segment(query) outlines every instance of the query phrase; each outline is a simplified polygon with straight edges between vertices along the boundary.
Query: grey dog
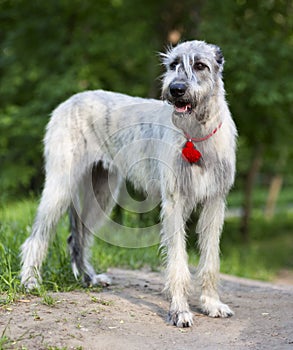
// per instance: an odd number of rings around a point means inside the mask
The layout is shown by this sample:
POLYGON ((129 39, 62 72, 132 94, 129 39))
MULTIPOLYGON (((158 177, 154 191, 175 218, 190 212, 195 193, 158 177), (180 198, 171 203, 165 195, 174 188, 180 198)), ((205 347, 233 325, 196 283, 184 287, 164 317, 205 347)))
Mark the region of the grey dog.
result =
POLYGON ((178 45, 161 56, 166 70, 163 78, 162 101, 127 96, 122 94, 98 90, 76 94, 56 108, 48 124, 45 139, 46 181, 31 234, 22 246, 22 259, 21 282, 28 290, 37 287, 40 280, 40 269, 48 248, 50 237, 63 213, 71 207, 71 234, 68 240, 74 275, 82 274, 85 282, 93 284, 110 284, 109 278, 103 274, 96 274, 89 262, 87 253, 90 241, 91 227, 96 222, 101 227, 105 215, 111 212, 122 181, 126 176, 136 188, 147 189, 147 179, 157 179, 151 190, 160 194, 162 223, 161 242, 166 260, 166 279, 165 290, 170 298, 169 322, 179 327, 192 326, 192 315, 187 300, 191 289, 191 276, 189 271, 186 244, 185 224, 192 211, 199 205, 200 213, 197 228, 200 256, 197 275, 201 286, 201 306, 204 313, 212 317, 227 317, 233 314, 230 308, 220 301, 217 290, 219 270, 219 241, 224 219, 225 198, 234 181, 235 169, 235 152, 237 132, 226 102, 222 75, 224 59, 219 47, 200 41, 190 41, 178 45), (99 211, 95 202, 99 201, 99 211))

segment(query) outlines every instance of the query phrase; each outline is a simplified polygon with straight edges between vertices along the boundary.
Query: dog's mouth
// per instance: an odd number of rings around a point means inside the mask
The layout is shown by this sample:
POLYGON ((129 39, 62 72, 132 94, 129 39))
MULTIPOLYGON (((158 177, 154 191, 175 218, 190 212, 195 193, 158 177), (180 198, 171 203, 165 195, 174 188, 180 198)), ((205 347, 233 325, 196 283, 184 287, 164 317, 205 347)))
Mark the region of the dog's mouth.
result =
POLYGON ((176 113, 183 114, 187 113, 189 114, 191 113, 193 108, 190 102, 185 100, 178 100, 173 103, 174 107, 176 113))

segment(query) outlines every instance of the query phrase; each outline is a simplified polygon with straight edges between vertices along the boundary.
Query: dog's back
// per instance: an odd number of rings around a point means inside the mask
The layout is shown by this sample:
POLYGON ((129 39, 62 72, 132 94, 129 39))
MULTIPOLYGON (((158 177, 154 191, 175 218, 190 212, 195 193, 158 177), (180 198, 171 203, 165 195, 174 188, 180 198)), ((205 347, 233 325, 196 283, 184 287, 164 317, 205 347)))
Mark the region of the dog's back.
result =
POLYGON ((163 55, 166 72, 163 79, 162 96, 167 102, 137 98, 105 91, 94 91, 77 94, 62 104, 54 111, 48 126, 45 139, 46 181, 31 235, 22 246, 22 281, 28 289, 35 288, 40 278, 39 271, 47 250, 50 236, 62 214, 71 206, 72 210, 72 234, 69 241, 74 274, 82 273, 87 283, 108 283, 104 276, 96 275, 87 258, 87 248, 90 242, 91 228, 96 221, 101 225, 113 207, 124 177, 130 179, 136 187, 145 188, 149 179, 156 179, 162 202, 161 207, 162 229, 161 244, 166 254, 166 290, 171 298, 169 320, 175 326, 184 327, 192 325, 192 314, 187 301, 191 278, 188 266, 185 237, 185 224, 192 210, 200 203, 201 211, 197 227, 201 255, 198 271, 202 292, 200 299, 203 311, 211 317, 227 317, 233 314, 229 307, 220 301, 217 291, 217 284, 219 268, 219 241, 224 219, 225 198, 234 181, 235 165, 236 129, 226 102, 222 75, 224 60, 220 49, 216 46, 200 41, 191 41, 177 46, 163 55))

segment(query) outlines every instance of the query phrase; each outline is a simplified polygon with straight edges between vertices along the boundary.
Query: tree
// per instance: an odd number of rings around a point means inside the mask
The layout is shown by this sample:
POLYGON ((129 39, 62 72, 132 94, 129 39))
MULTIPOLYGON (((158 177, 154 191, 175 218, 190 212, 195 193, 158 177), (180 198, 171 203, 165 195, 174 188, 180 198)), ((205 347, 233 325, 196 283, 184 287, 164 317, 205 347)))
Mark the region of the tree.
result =
POLYGON ((2 55, 0 62, 0 114, 1 144, 0 159, 1 164, 0 185, 0 193, 20 193, 21 191, 38 190, 42 182, 42 171, 41 142, 49 115, 54 107, 74 93, 84 90, 100 88, 119 91, 147 97, 151 85, 160 70, 155 53, 161 49, 154 33, 158 18, 153 16, 158 6, 156 1, 150 1, 147 7, 141 7, 133 0, 117 0, 81 1, 53 0, 48 2, 23 0, 13 1, 7 0, 1 2, 1 29, 0 38, 2 55))
MULTIPOLYGON (((248 239, 249 225, 251 211, 253 187, 262 164, 271 163, 273 158, 278 159, 289 155, 288 150, 291 138, 291 123, 293 92, 293 82, 290 74, 293 57, 292 43, 292 2, 284 0, 261 1, 244 0, 232 1, 226 0, 221 2, 215 1, 206 2, 202 10, 200 32, 202 37, 219 44, 228 58, 225 72, 227 93, 231 108, 236 120, 240 136, 249 149, 247 159, 242 159, 242 168, 245 162, 248 166, 243 169, 245 178, 243 210, 241 229, 244 241, 248 239)), ((279 162, 274 160, 273 164, 277 168, 279 162)))
POLYGON ((195 31, 197 27, 193 21, 198 18, 198 11, 192 0, 186 0, 180 3, 175 2, 151 0, 139 2, 135 0, 101 0, 97 1, 67 0, 36 1, 20 0, 5 0, 1 2, 1 25, 0 40, 2 52, 0 63, 0 119, 1 141, 0 159, 2 167, 0 177, 0 193, 19 194, 29 190, 38 191, 43 181, 42 172, 41 142, 49 115, 59 103, 74 93, 85 90, 102 88, 141 96, 158 97, 160 85, 157 77, 162 73, 157 52, 164 50, 168 42, 167 38, 170 31, 177 30, 181 36, 195 31))
POLYGON ((102 0, 96 1, 68 0, 52 0, 48 2, 21 0, 3 0, 0 5, 1 26, 0 33, 1 52, 0 65, 0 160, 1 164, 0 183, 0 194, 16 194, 39 191, 42 183, 42 140, 45 126, 52 110, 62 101, 74 93, 88 89, 102 88, 141 96, 158 97, 160 84, 157 78, 162 72, 156 52, 164 50, 169 41, 174 43, 178 40, 203 39, 221 46, 227 60, 224 74, 228 99, 239 130, 241 147, 238 153, 238 186, 243 185, 239 180, 244 179, 243 190, 245 195, 242 225, 243 237, 247 238, 251 209, 253 188, 261 166, 273 175, 282 175, 288 167, 288 160, 293 158, 288 145, 291 140, 291 123, 293 92, 293 82, 291 78, 292 46, 292 2, 285 0, 225 0, 219 1, 185 0, 177 2, 151 0, 138 2, 134 0, 102 0))

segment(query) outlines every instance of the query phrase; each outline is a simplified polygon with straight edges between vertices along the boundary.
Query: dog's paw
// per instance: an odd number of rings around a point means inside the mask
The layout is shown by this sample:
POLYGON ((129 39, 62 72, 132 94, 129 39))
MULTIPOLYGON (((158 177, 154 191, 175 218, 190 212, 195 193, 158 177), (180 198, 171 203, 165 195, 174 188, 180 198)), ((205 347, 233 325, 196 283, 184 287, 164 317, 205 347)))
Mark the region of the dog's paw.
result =
POLYGON ((105 274, 96 274, 98 275, 94 275, 91 279, 91 284, 94 285, 99 285, 105 287, 106 287, 112 284, 112 281, 110 277, 109 277, 105 274))
POLYGON ((21 280, 21 284, 25 289, 28 292, 35 290, 40 288, 40 284, 38 279, 34 277, 28 277, 30 278, 23 279, 21 280))
POLYGON ((39 272, 37 268, 35 267, 28 267, 30 268, 23 267, 21 271, 20 277, 21 279, 21 284, 25 289, 28 292, 33 291, 31 290, 39 289, 42 282, 42 280, 39 272))
POLYGON ((201 299, 202 309, 203 313, 204 313, 209 316, 214 318, 218 317, 225 318, 230 317, 235 314, 234 313, 229 307, 229 306, 223 303, 218 299, 205 296, 202 296, 201 299))
POLYGON ((193 316, 191 312, 189 311, 169 311, 168 316, 168 322, 173 325, 178 327, 183 328, 192 326, 193 322, 193 316))

